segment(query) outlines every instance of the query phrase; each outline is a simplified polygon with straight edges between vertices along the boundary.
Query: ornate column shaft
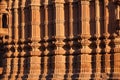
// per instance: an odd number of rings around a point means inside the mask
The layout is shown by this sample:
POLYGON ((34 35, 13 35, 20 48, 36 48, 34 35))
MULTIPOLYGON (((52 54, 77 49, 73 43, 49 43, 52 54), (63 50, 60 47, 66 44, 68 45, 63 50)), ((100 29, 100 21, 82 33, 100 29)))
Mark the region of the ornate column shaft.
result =
POLYGON ((119 68, 120 64, 120 61, 119 63, 120 57, 119 59, 120 55, 120 1, 119 0, 115 0, 116 11, 115 9, 116 13, 116 24, 117 22, 116 29, 114 42, 115 46, 114 49, 114 54, 110 54, 113 55, 110 57, 114 58, 110 60, 114 63, 112 65, 114 66, 111 66, 115 68, 111 69, 112 72, 113 70, 113 79, 115 79, 120 78, 119 75, 120 77, 119 71, 120 73, 120 66, 119 68))
POLYGON ((81 38, 82 38, 81 44, 82 44, 81 54, 82 53, 91 53, 91 49, 89 47, 90 41, 88 40, 90 37, 90 26, 89 22, 90 18, 89 11, 89 2, 90 4, 89 0, 81 0, 80 5, 79 5, 81 9, 80 8, 81 12, 81 13, 78 14, 81 16, 81 23, 80 21, 81 25, 80 27, 82 28, 81 38))
POLYGON ((39 48, 40 44, 39 45, 40 37, 40 21, 39 23, 40 17, 40 9, 39 5, 40 7, 39 1, 31 1, 30 7, 31 9, 31 38, 32 42, 31 47, 32 47, 32 51, 30 55, 32 56, 33 55, 39 56, 40 54, 39 48))
POLYGON ((21 4, 20 8, 21 6, 21 39, 24 40, 25 38, 25 15, 24 10, 25 6, 25 2, 26 1, 22 0, 21 4))
MULTIPOLYGON (((95 0, 95 18, 96 32, 95 36, 96 38, 96 45, 97 45, 96 49, 96 53, 97 53, 95 57, 96 57, 96 61, 94 60, 92 61, 96 63, 96 68, 95 66, 96 70, 95 75, 95 79, 100 79, 100 72, 101 68, 100 70, 101 61, 100 63, 101 58, 100 53, 99 55, 101 48, 100 50, 99 44, 100 46, 100 39, 99 41, 100 33, 100 5, 99 0, 95 0)), ((93 68, 93 70, 94 70, 94 69, 93 68)))
POLYGON ((8 13, 9 11, 8 18, 8 24, 9 36, 10 42, 12 39, 12 19, 11 21, 12 17, 12 13, 11 9, 12 5, 12 1, 10 0, 9 3, 8 11, 9 9, 8 13))
POLYGON ((79 14, 80 18, 79 16, 80 20, 80 22, 78 22, 82 25, 80 25, 81 31, 80 37, 83 39, 80 41, 82 46, 82 50, 81 48, 80 51, 81 55, 79 56, 80 60, 79 67, 78 69, 80 70, 79 79, 85 78, 82 76, 86 76, 88 80, 89 78, 90 80, 90 76, 92 71, 90 70, 92 70, 91 67, 92 67, 91 64, 91 55, 88 54, 91 53, 91 50, 89 46, 90 44, 89 37, 90 39, 90 22, 89 24, 90 20, 90 0, 79 0, 79 12, 80 10, 79 14))
POLYGON ((44 5, 44 16, 45 14, 44 21, 44 28, 45 26, 44 30, 45 28, 45 34, 44 39, 47 40, 48 38, 48 6, 46 2, 44 5))
POLYGON ((60 75, 62 80, 64 78, 65 68, 65 56, 62 54, 65 54, 65 50, 63 49, 64 43, 63 41, 65 37, 65 35, 64 30, 65 32, 64 27, 64 0, 53 0, 54 6, 54 13, 55 17, 54 15, 55 23, 54 22, 55 31, 55 36, 56 42, 55 43, 56 47, 55 54, 53 57, 53 62, 54 60, 53 66, 54 64, 54 70, 53 79, 56 78, 54 79, 58 79, 57 75, 60 75))
POLYGON ((40 67, 41 61, 41 56, 40 58, 41 53, 39 49, 40 45, 39 40, 40 42, 40 0, 30 0, 30 2, 29 6, 31 11, 30 15, 31 19, 31 45, 30 45, 32 49, 30 52, 29 61, 29 65, 30 63, 29 69, 28 80, 33 79, 34 80, 38 80, 40 75, 41 69, 41 65, 40 67))
POLYGON ((21 32, 20 36, 21 34, 20 42, 21 40, 20 48, 21 46, 22 50, 20 54, 21 57, 20 57, 18 65, 19 65, 19 69, 18 78, 16 79, 20 79, 25 75, 26 75, 24 72, 24 68, 23 67, 25 64, 25 59, 24 54, 25 56, 24 48, 25 44, 24 46, 25 36, 25 15, 24 11, 25 7, 25 1, 23 0, 20 2, 20 10, 21 14, 20 12, 21 16, 20 14, 21 18, 20 16, 21 21, 20 24, 21 32))
POLYGON ((95 22, 96 28, 96 32, 95 36, 97 40, 96 41, 97 49, 96 47, 96 52, 99 53, 100 53, 100 46, 99 48, 100 40, 99 41, 100 33, 100 11, 99 0, 95 0, 95 22))
POLYGON ((14 16, 13 18, 14 24, 13 22, 14 30, 14 40, 15 46, 14 44, 15 49, 14 56, 18 56, 17 47, 18 49, 18 43, 17 45, 19 36, 18 33, 18 0, 16 0, 12 3, 14 4, 13 8, 14 8, 13 12, 14 16))
POLYGON ((17 42, 18 38, 18 1, 16 0, 14 2, 14 7, 13 5, 14 11, 14 38, 17 42))
POLYGON ((73 38, 73 7, 72 2, 69 2, 69 37, 72 38, 73 38))
POLYGON ((95 0, 95 16, 96 28, 96 35, 99 36, 100 36, 100 11, 99 0, 95 0))
POLYGON ((55 14, 54 12, 55 16, 54 15, 55 20, 55 24, 54 25, 56 30, 55 31, 55 35, 56 41, 55 45, 56 43, 56 49, 55 54, 64 54, 65 52, 63 48, 64 44, 63 39, 64 41, 65 35, 64 30, 65 32, 64 27, 64 1, 63 0, 59 1, 55 0, 54 3, 55 12, 54 10, 55 14))
POLYGON ((104 33, 107 34, 108 34, 108 23, 109 19, 108 21, 109 17, 108 6, 108 0, 104 0, 104 33))
POLYGON ((15 79, 16 74, 17 76, 18 68, 18 57, 17 59, 18 53, 18 49, 17 51, 18 47, 18 43, 17 45, 18 41, 18 0, 15 0, 13 3, 13 16, 14 14, 13 18, 14 24, 13 22, 14 32, 14 40, 15 46, 14 44, 15 52, 13 53, 14 57, 15 58, 12 58, 11 66, 14 68, 11 68, 12 73, 10 74, 11 76, 10 80, 11 79, 15 79))
POLYGON ((0 28, 2 28, 2 14, 0 12, 0 28))
POLYGON ((107 38, 109 38, 108 25, 109 27, 108 23, 109 24, 108 20, 109 22, 109 17, 108 4, 109 3, 108 0, 104 0, 104 34, 105 40, 104 38, 105 48, 105 53, 109 53, 110 49, 109 44, 110 40, 107 38))
POLYGON ((49 52, 48 48, 47 50, 48 44, 48 42, 47 41, 49 37, 48 34, 48 2, 49 1, 45 0, 44 5, 44 27, 45 33, 44 37, 45 43, 44 44, 45 48, 44 55, 47 55, 49 52))

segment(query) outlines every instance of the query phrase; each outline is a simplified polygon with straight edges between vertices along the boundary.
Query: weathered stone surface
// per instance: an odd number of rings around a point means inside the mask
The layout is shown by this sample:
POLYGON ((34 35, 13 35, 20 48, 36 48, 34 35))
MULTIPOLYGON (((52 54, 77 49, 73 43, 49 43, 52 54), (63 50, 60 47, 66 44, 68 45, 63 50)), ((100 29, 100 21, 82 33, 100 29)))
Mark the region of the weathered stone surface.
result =
POLYGON ((88 79, 97 80, 120 80, 120 0, 0 0, 0 80, 90 80, 88 79))

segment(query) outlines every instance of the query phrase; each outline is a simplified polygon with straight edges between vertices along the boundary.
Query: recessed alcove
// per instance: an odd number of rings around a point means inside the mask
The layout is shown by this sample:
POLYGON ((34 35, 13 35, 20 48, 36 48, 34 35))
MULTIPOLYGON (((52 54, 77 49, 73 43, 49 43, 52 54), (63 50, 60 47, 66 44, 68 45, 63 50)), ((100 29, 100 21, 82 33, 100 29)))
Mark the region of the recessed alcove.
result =
POLYGON ((2 28, 7 28, 7 14, 3 14, 2 17, 2 28))

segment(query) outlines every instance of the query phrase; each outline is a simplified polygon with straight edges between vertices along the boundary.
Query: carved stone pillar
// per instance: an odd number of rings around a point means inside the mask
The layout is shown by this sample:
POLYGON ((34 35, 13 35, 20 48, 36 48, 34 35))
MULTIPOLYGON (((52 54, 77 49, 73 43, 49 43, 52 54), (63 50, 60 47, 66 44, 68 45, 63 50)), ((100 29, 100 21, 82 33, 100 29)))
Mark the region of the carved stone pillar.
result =
POLYGON ((44 5, 44 24, 45 34, 44 39, 47 40, 48 38, 48 6, 46 2, 44 5))
POLYGON ((96 51, 96 56, 95 55, 95 54, 92 55, 96 57, 96 58, 91 62, 95 62, 96 65, 92 65, 94 66, 93 70, 95 70, 94 74, 95 72, 95 79, 97 79, 95 80, 100 79, 100 74, 101 70, 100 72, 101 69, 100 68, 101 64, 100 59, 101 61, 101 57, 100 54, 99 54, 101 50, 99 46, 100 44, 100 39, 99 41, 100 35, 100 4, 99 0, 95 0, 95 19, 96 33, 95 35, 96 39, 95 43, 96 41, 96 47, 97 45, 96 49, 95 53, 96 51), (95 59, 96 59, 96 60, 95 61, 95 59))
POLYGON ((2 28, 2 14, 0 12, 0 28, 2 28))
POLYGON ((20 16, 21 20, 20 25, 21 31, 21 35, 20 42, 21 42, 20 46, 22 51, 20 52, 20 56, 22 57, 20 57, 18 65, 19 65, 19 72, 18 70, 19 74, 18 72, 18 78, 16 79, 20 79, 25 75, 24 71, 24 67, 25 63, 24 65, 25 61, 25 56, 24 58, 25 54, 24 48, 25 44, 24 46, 25 36, 25 15, 24 11, 25 7, 25 1, 23 0, 20 2, 20 13, 21 11, 20 15, 21 17, 20 16))
POLYGON ((12 11, 11 10, 12 6, 12 2, 13 1, 9 0, 8 5, 9 3, 8 8, 8 13, 9 11, 8 18, 8 24, 9 36, 10 42, 12 39, 12 19, 11 21, 12 17, 12 11))
POLYGON ((48 24, 48 2, 49 1, 45 0, 44 5, 44 27, 45 33, 44 37, 45 43, 44 44, 45 48, 44 55, 47 55, 49 52, 50 51, 46 48, 48 48, 48 44, 49 44, 47 41, 49 37, 48 34, 48 27, 49 29, 48 24))
POLYGON ((99 41, 100 33, 100 5, 99 7, 100 3, 99 5, 99 0, 95 0, 95 22, 96 28, 96 32, 95 36, 97 40, 96 41, 97 49, 96 47, 96 52, 99 53, 100 53, 100 46, 99 48, 100 40, 99 41))
POLYGON ((21 2, 20 9, 21 7, 21 24, 20 22, 21 30, 21 43, 22 53, 21 51, 20 56, 24 56, 25 55, 24 48, 25 44, 24 46, 25 36, 25 10, 24 12, 25 8, 25 1, 23 0, 21 2))
POLYGON ((119 68, 120 64, 120 61, 119 63, 120 57, 119 59, 120 55, 120 1, 119 0, 115 0, 116 11, 115 9, 116 13, 116 23, 117 23, 116 27, 116 31, 114 37, 115 37, 114 42, 115 45, 114 50, 114 54, 112 56, 113 59, 111 61, 114 63, 111 65, 115 65, 113 66, 111 66, 115 68, 110 70, 114 71, 113 72, 113 79, 119 79, 120 78, 119 75, 120 77, 119 71, 120 73, 120 66, 119 68))
POLYGON ((14 37, 15 47, 14 45, 15 49, 14 56, 18 56, 18 50, 17 52, 18 46, 17 42, 18 44, 18 36, 19 38, 18 31, 18 0, 15 0, 14 3, 14 7, 13 5, 14 11, 13 10, 14 18, 14 24, 13 22, 14 30, 14 37))
POLYGON ((39 44, 40 38, 40 21, 39 23, 40 17, 40 10, 39 5, 40 7, 39 1, 31 1, 30 7, 31 9, 31 37, 32 43, 31 44, 32 50, 30 54, 32 56, 36 56, 34 55, 39 56, 40 55, 39 46, 41 45, 39 44))
POLYGON ((34 80, 38 80, 40 75, 41 69, 41 65, 40 67, 41 61, 41 56, 40 58, 41 53, 39 49, 40 45, 39 43, 40 39, 40 21, 39 23, 40 17, 40 1, 39 0, 35 1, 36 0, 30 0, 30 2, 29 7, 31 11, 30 15, 31 19, 31 46, 30 44, 31 48, 30 54, 29 57, 30 55, 29 60, 29 65, 30 63, 29 69, 28 80, 33 79, 34 80))
POLYGON ((105 38, 104 40, 105 46, 105 53, 109 53, 110 51, 109 43, 111 41, 108 39, 110 34, 108 32, 108 28, 109 24, 108 26, 109 22, 109 14, 108 7, 109 1, 108 0, 104 0, 104 34, 103 34, 105 38))
POLYGON ((73 38, 73 6, 72 1, 69 1, 69 37, 72 38, 73 38))
POLYGON ((91 53, 91 50, 89 46, 90 44, 89 37, 90 39, 90 22, 89 24, 90 18, 90 6, 89 8, 90 4, 90 0, 79 0, 79 11, 80 9, 79 16, 81 21, 78 23, 82 24, 80 26, 82 32, 81 35, 82 40, 81 41, 82 49, 79 50, 81 51, 80 54, 81 52, 80 58, 81 56, 80 61, 79 68, 78 69, 80 70, 79 79, 84 79, 84 77, 87 77, 87 79, 90 79, 91 71, 92 73, 91 58, 92 58, 91 55, 88 54, 91 53))
POLYGON ((89 48, 90 42, 88 39, 90 38, 90 26, 89 22, 90 18, 89 11, 89 2, 90 4, 89 0, 81 0, 80 4, 78 5, 81 7, 78 7, 82 9, 80 9, 81 11, 82 12, 78 14, 81 16, 81 23, 80 21, 81 25, 80 28, 81 26, 82 30, 81 36, 82 40, 81 42, 82 46, 81 53, 91 53, 91 49, 89 48))
POLYGON ((71 3, 74 3, 70 0, 69 0, 68 4, 69 2, 68 6, 69 4, 69 37, 70 41, 69 42, 70 48, 69 53, 72 54, 73 54, 74 51, 72 47, 73 45, 73 40, 72 40, 74 35, 73 34, 73 4, 71 3))
POLYGON ((15 79, 16 77, 14 76, 17 76, 18 68, 18 58, 17 57, 19 52, 18 51, 18 0, 14 0, 16 1, 13 1, 13 13, 14 17, 13 15, 13 20, 14 24, 13 22, 14 32, 14 47, 15 51, 16 52, 12 53, 14 57, 13 59, 12 57, 11 66, 12 66, 11 71, 13 73, 10 74, 11 78, 9 79, 15 79))
POLYGON ((65 54, 65 51, 63 47, 65 43, 63 41, 65 37, 65 35, 64 30, 65 32, 64 27, 64 0, 53 0, 54 6, 54 17, 55 21, 54 25, 55 29, 55 36, 56 42, 55 43, 56 47, 55 51, 54 55, 55 54, 53 57, 53 62, 54 60, 53 66, 54 64, 54 70, 53 79, 58 79, 58 74, 61 78, 62 80, 64 78, 65 70, 65 56, 62 54, 65 54))
POLYGON ((56 44, 57 48, 55 52, 55 54, 64 54, 65 52, 63 48, 64 44, 63 39, 64 41, 65 35, 64 30, 65 32, 64 27, 64 1, 62 0, 61 1, 53 0, 54 2, 54 10, 55 8, 54 12, 55 16, 54 15, 55 20, 55 24, 54 25, 56 30, 55 31, 56 44))

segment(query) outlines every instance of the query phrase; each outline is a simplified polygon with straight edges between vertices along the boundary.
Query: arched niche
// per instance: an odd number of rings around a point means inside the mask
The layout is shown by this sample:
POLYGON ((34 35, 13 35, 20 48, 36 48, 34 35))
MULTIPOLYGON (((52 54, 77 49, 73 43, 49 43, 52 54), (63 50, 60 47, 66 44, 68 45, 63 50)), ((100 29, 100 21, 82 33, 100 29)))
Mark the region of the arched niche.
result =
POLYGON ((7 17, 8 15, 7 14, 3 14, 2 17, 2 28, 8 28, 8 26, 6 25, 8 25, 7 21, 8 21, 7 17))

